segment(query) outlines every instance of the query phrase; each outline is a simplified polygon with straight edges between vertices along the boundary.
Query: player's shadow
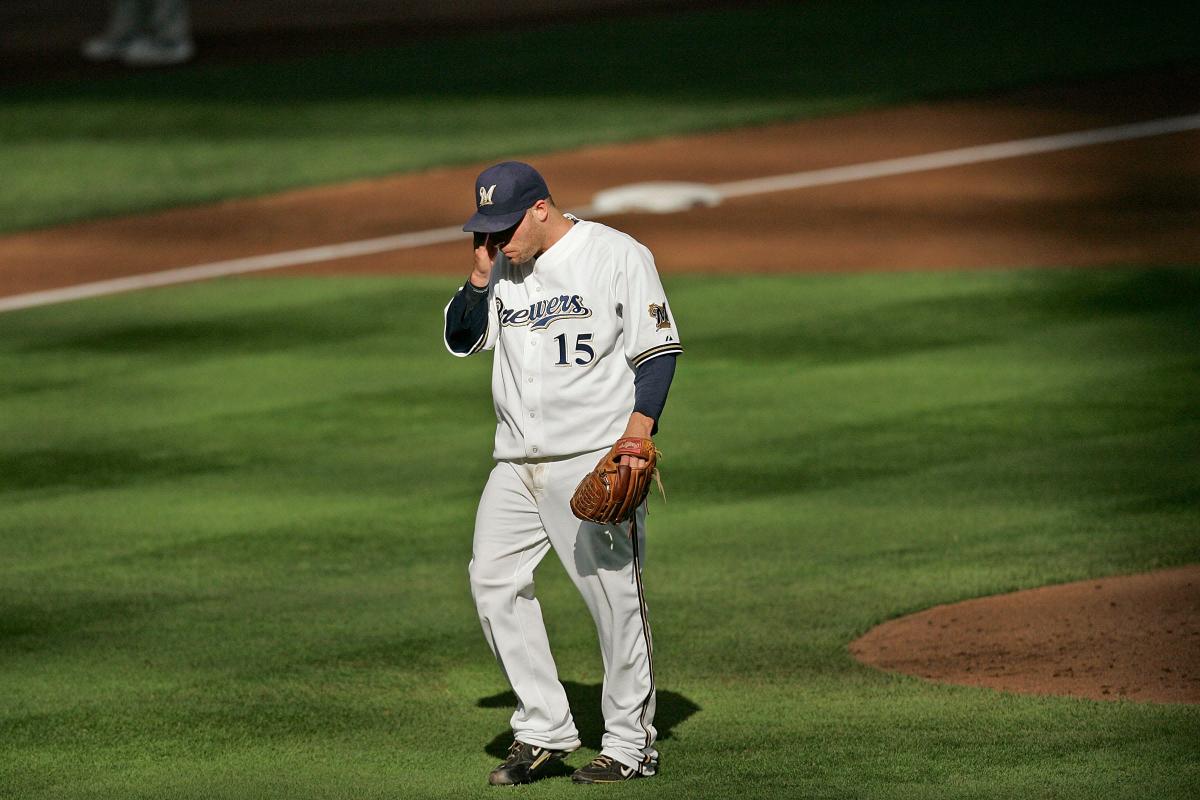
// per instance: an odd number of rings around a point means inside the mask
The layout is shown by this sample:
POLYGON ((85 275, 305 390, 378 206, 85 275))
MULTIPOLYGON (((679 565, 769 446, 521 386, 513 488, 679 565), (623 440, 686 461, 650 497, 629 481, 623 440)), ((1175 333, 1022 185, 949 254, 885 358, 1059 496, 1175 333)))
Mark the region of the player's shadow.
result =
MULTIPOLYGON (((588 685, 567 681, 563 683, 583 747, 600 751, 604 724, 601 709, 602 684, 588 685)), ((653 722, 656 729, 658 742, 670 739, 675 726, 702 709, 682 694, 659 688, 656 693, 657 705, 653 722)), ((478 707, 516 709, 516 697, 510 690, 482 698, 478 701, 478 707)), ((484 748, 488 754, 501 760, 505 757, 512 738, 511 730, 506 727, 484 748)), ((544 777, 570 774, 575 768, 557 761, 544 777)))

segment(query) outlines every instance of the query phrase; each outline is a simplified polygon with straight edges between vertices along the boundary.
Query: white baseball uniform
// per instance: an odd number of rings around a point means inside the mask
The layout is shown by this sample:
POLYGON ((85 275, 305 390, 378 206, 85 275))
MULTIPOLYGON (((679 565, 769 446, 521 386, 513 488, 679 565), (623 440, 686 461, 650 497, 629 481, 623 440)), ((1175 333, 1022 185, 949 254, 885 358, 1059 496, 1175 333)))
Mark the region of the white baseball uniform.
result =
POLYGON ((569 509, 569 499, 580 480, 623 433, 634 406, 635 367, 657 356, 683 352, 650 251, 630 237, 599 223, 577 221, 565 235, 537 259, 517 266, 498 253, 490 276, 487 328, 468 353, 450 352, 462 356, 494 348, 492 386, 497 422, 494 456, 498 459, 480 499, 469 576, 485 636, 519 701, 511 722, 517 740, 557 750, 575 750, 581 743, 552 657, 534 587, 534 570, 552 546, 586 603, 597 626, 605 675, 602 708, 606 726, 601 753, 647 776, 658 768, 653 721, 655 703, 651 637, 641 580, 646 505, 637 511, 637 539, 629 537, 629 525, 605 526, 579 520, 569 509))

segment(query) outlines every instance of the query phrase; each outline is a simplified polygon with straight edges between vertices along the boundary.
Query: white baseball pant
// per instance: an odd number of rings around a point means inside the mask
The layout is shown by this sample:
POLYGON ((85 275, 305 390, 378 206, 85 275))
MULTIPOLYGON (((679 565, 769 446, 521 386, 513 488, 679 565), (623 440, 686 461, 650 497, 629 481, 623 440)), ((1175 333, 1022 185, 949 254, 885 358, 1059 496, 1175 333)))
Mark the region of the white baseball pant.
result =
POLYGON ((578 520, 571 511, 568 502, 581 478, 594 467, 606 449, 568 458, 498 462, 490 475, 479 503, 469 572, 471 587, 486 639, 517 698, 517 708, 510 721, 516 740, 557 750, 575 750, 581 743, 554 663, 534 585, 534 570, 552 546, 584 599, 597 628, 604 670, 602 710, 606 728, 602 741, 602 753, 625 765, 651 775, 657 767, 654 720, 655 698, 651 636, 641 582, 641 556, 644 546, 645 503, 637 512, 637 542, 628 535, 629 523, 608 527, 578 520))

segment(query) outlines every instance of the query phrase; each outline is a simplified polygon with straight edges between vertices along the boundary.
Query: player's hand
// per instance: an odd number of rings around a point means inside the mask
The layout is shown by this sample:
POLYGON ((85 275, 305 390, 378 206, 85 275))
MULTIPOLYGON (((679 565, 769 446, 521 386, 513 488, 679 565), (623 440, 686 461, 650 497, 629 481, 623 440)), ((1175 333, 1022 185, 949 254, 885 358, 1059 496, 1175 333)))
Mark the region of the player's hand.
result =
MULTIPOLYGON (((653 419, 638 412, 632 412, 625 431, 621 438, 632 437, 650 439, 654 424, 653 419)), ((648 462, 644 459, 636 456, 622 455, 618 463, 633 468, 644 468, 648 462)))
MULTIPOLYGON (((618 464, 626 466, 632 469, 644 469, 648 463, 647 460, 636 456, 624 455, 620 457, 618 464)), ((626 531, 627 535, 632 535, 633 527, 631 524, 626 531)), ((648 432, 643 438, 649 438, 648 432)))
POLYGON ((491 235, 477 232, 473 234, 474 240, 474 261, 470 280, 473 285, 481 289, 489 285, 492 266, 499 248, 489 240, 491 235))

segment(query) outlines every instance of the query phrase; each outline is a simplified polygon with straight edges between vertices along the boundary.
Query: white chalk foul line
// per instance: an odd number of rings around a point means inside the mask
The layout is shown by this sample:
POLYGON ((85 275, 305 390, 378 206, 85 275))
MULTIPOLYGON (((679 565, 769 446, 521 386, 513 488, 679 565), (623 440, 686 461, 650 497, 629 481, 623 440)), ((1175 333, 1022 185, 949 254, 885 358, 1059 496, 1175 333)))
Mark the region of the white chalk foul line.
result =
MULTIPOLYGON (((715 186, 724 199, 835 184, 966 165, 1200 129, 1200 114, 1196 114, 1110 127, 968 147, 919 155, 719 184, 715 186)), ((15 310, 142 289, 329 261, 462 240, 464 235, 458 225, 422 231, 210 263, 0 298, 0 312, 15 310)), ((596 216, 590 206, 573 210, 580 217, 596 216)))
POLYGON ((461 240, 464 234, 459 226, 424 231, 216 262, 29 293, 0 298, 0 312, 8 311, 142 289, 289 267, 461 240))
POLYGON ((980 163, 1101 144, 1200 129, 1200 114, 1153 120, 1138 123, 968 147, 919 155, 721 184, 715 187, 727 198, 806 188, 980 163))

